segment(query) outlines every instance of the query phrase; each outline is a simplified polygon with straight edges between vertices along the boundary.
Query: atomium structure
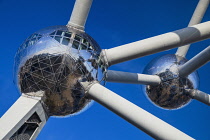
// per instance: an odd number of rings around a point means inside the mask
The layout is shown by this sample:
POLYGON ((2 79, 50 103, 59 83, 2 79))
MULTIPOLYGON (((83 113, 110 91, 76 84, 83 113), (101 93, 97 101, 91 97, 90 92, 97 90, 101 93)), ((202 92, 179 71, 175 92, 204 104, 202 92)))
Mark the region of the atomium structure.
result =
MULTIPOLYGON (((32 96, 37 97, 42 96, 44 105, 47 111, 49 116, 62 116, 71 115, 80 111, 88 105, 91 100, 85 96, 84 90, 82 88, 79 82, 84 81, 102 81, 103 76, 101 68, 102 67, 99 63, 98 60, 101 50, 97 43, 88 35, 84 32, 79 31, 67 26, 56 26, 54 27, 50 27, 36 32, 26 39, 19 49, 16 55, 15 60, 15 69, 16 85, 18 85, 19 91, 24 94, 28 96, 32 96), (39 94, 41 93, 37 91, 43 91, 45 95, 39 94)), ((104 67, 102 71, 105 71, 104 67)))
POLYGON ((56 116, 62 117, 74 115, 79 113, 87 108, 93 100, 101 104, 155 139, 162 139, 191 140, 193 138, 153 115, 137 106, 113 92, 103 86, 105 82, 116 82, 123 83, 142 84, 145 94, 150 101, 157 106, 164 109, 169 110, 179 109, 189 104, 193 98, 210 106, 210 95, 198 90, 198 84, 199 78, 196 70, 202 66, 210 60, 210 46, 189 60, 185 58, 187 52, 191 43, 201 41, 210 38, 210 22, 207 22, 199 24, 209 4, 210 0, 200 0, 193 15, 188 27, 175 31, 109 49, 102 50, 94 39, 85 32, 84 28, 92 2, 92 0, 76 0, 71 17, 67 25, 63 26, 53 26, 37 31, 27 38, 19 48, 15 56, 14 79, 16 85, 21 95, 15 103, 5 114, 0 121, 0 126, 6 126, 0 128, 0 139, 8 139, 12 140, 21 139, 31 140, 36 138, 50 116, 56 116), (169 54, 158 57, 151 61, 146 67, 143 74, 109 70, 107 69, 113 65, 170 49, 179 47, 176 54, 169 54), (11 119, 15 114, 15 118, 11 119))
POLYGON ((151 61, 146 67, 143 73, 151 75, 157 75, 161 78, 161 83, 158 85, 146 85, 144 86, 144 90, 147 95, 148 98, 156 105, 162 108, 167 109, 177 109, 183 107, 188 104, 191 100, 191 97, 187 94, 185 94, 185 89, 197 89, 198 87, 198 81, 199 81, 197 72, 195 72, 191 73, 188 77, 180 77, 178 67, 186 63, 187 61, 186 59, 177 55, 173 54, 168 54, 166 55, 160 56, 151 61))

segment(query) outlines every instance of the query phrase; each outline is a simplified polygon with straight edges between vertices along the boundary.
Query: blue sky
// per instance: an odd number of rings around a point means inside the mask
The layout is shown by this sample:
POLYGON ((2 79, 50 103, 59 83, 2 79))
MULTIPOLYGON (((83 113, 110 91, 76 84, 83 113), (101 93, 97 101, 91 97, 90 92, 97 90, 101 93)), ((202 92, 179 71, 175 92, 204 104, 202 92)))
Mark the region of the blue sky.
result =
MULTIPOLYGON (((107 49, 167 32, 186 27, 197 4, 198 0, 136 0, 94 0, 86 26, 86 31, 98 42, 102 49, 107 49)), ((0 116, 2 116, 6 111, 17 99, 20 95, 13 83, 13 62, 16 51, 25 38, 37 30, 50 26, 57 25, 64 25, 68 22, 74 4, 74 0, 32 0, 28 1, 24 0, 0 0, 0 16, 1 20, 0 24, 1 32, 0 61, 0 116)), ((73 140, 81 140, 85 139, 98 140, 105 140, 109 139, 114 140, 125 140, 129 139, 134 140, 151 140, 152 138, 136 128, 99 104, 95 102, 88 110, 76 116, 65 118, 50 118, 37 139, 40 140, 58 140, 62 139, 73 140)), ((163 110, 150 103, 145 96, 140 85, 123 84, 113 83, 107 83, 106 87, 160 118, 196 139, 209 140, 210 122, 209 118, 210 114, 209 107, 197 101, 193 101, 187 106, 181 109, 172 111, 163 110)), ((146 65, 154 58, 162 54, 172 54, 176 52, 176 48, 172 50, 163 52, 130 61, 112 66, 108 69, 132 72, 141 73, 146 65)), ((210 94, 209 78, 210 80, 210 65, 208 64, 198 70, 200 79, 200 84, 199 89, 210 94)), ((193 44, 187 56, 188 60, 210 44, 209 40, 193 44)), ((210 8, 209 8, 202 22, 210 20, 210 8)))

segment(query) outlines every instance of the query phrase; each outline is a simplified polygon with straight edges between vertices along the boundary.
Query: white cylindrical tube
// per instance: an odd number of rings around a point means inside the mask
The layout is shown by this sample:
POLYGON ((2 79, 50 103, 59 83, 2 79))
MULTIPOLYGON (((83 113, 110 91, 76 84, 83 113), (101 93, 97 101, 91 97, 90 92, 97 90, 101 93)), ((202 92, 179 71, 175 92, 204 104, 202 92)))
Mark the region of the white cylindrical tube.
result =
POLYGON ((197 69, 199 68, 208 62, 209 62, 210 58, 210 46, 208 47, 192 58, 184 64, 179 67, 179 74, 181 77, 185 77, 192 73, 193 72, 197 69))
MULTIPOLYGON (((188 25, 189 26, 191 26, 197 24, 201 22, 204 15, 209 5, 210 1, 210 0, 200 0, 196 8, 190 21, 188 25)), ((190 45, 190 44, 183 46, 178 48, 177 53, 176 51, 176 55, 183 57, 185 57, 189 49, 190 45)))
POLYGON ((163 51, 195 42, 210 38, 210 21, 203 23, 189 27, 179 30, 172 32, 167 33, 157 36, 142 40, 128 44, 105 50, 103 50, 102 55, 104 56, 104 60, 107 64, 109 66, 126 61, 137 58, 152 54, 163 51))
POLYGON ((150 75, 134 73, 124 72, 118 71, 108 70, 106 76, 106 81, 110 82, 123 83, 137 84, 152 85, 159 85, 161 81, 160 77, 156 75, 150 75))
POLYGON ((87 83, 82 83, 87 92, 88 97, 89 97, 96 101, 107 108, 135 126, 149 135, 154 138, 160 140, 172 140, 170 139, 177 140, 193 140, 193 138, 189 136, 177 129, 165 122, 139 107, 125 99, 113 92, 97 83, 90 85, 87 83))
POLYGON ((185 89, 185 90, 192 98, 197 100, 209 106, 210 106, 210 95, 201 91, 194 89, 185 89))
POLYGON ((76 0, 72 13, 70 19, 68 23, 68 25, 72 26, 81 30, 84 30, 84 27, 89 13, 90 7, 91 9, 92 1, 94 0, 76 0))

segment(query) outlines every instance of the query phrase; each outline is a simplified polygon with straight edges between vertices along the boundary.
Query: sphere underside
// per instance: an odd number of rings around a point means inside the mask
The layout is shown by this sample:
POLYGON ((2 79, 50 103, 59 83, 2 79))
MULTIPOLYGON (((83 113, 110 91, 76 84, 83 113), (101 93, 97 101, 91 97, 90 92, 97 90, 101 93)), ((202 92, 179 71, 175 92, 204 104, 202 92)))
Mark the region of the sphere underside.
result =
POLYGON ((16 55, 15 61, 15 65, 16 82, 21 93, 33 97, 33 96, 37 97, 42 96, 43 103, 47 110, 50 116, 62 116, 71 115, 81 111, 89 104, 91 100, 87 98, 84 92, 82 87, 79 82, 82 81, 101 81, 103 77, 102 72, 97 60, 99 56, 100 52, 100 48, 94 40, 89 36, 85 33, 74 29, 68 28, 65 26, 54 26, 56 27, 47 28, 43 30, 39 31, 35 33, 27 39, 21 46, 18 51, 16 55))
MULTIPOLYGON (((188 95, 185 95, 183 89, 187 88, 189 89, 193 89, 193 85, 188 78, 182 78, 176 77, 178 78, 168 79, 162 82, 161 83, 160 85, 156 86, 147 85, 146 88, 147 95, 152 102, 156 105, 162 108, 169 109, 176 109, 181 107, 188 103, 191 99, 188 95)), ((174 74, 169 71, 158 74, 157 74, 162 80, 164 74, 164 77, 170 76, 168 74, 172 75, 174 74)))
POLYGON ((178 68, 179 66, 184 64, 187 60, 186 59, 172 54, 168 54, 168 55, 161 56, 151 61, 146 68, 145 67, 144 73, 152 75, 158 75, 161 79, 161 83, 158 85, 148 85, 144 86, 144 88, 146 95, 152 103, 153 103, 159 107, 166 109, 177 109, 182 107, 186 105, 190 102, 191 98, 187 95, 184 93, 184 89, 193 89, 198 87, 198 77, 196 72, 195 72, 191 74, 187 77, 179 77, 178 68))

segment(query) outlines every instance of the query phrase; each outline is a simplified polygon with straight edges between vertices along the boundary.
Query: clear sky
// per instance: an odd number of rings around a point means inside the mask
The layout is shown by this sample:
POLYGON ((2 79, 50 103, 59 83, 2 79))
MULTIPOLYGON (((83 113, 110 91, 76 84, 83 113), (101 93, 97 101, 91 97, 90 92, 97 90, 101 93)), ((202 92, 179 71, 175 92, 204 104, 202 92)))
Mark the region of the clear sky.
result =
MULTIPOLYGON (((107 49, 167 32, 186 27, 199 0, 94 0, 86 26, 86 32, 89 34, 98 42, 102 49, 107 49)), ((37 30, 50 26, 57 25, 66 25, 69 19, 75 0, 0 0, 0 16, 1 20, 0 25, 1 30, 0 63, 0 116, 2 116, 6 111, 17 99, 20 95, 13 83, 13 62, 16 51, 25 38, 37 30)), ((76 116, 65 118, 50 118, 38 137, 38 140, 104 140, 110 139, 111 140, 151 140, 152 138, 136 128, 99 104, 95 102, 88 110, 76 116)), ((187 106, 181 109, 172 111, 165 110, 158 108, 152 104, 147 99, 142 91, 141 85, 122 84, 112 83, 107 83, 106 87, 160 118, 179 129, 193 137, 200 140, 209 140, 210 122, 210 107, 197 101, 193 101, 187 106)), ((172 50, 163 52, 130 61, 112 66, 108 69, 132 72, 141 73, 146 65, 154 58, 162 54, 172 54, 176 52, 176 48, 172 50)), ((198 70, 200 78, 200 84, 199 89, 210 94, 210 87, 209 83, 210 75, 210 65, 208 64, 198 70)), ((210 44, 209 40, 193 44, 187 56, 188 60, 210 44)), ((210 20, 210 8, 209 8, 202 22, 210 20)))

